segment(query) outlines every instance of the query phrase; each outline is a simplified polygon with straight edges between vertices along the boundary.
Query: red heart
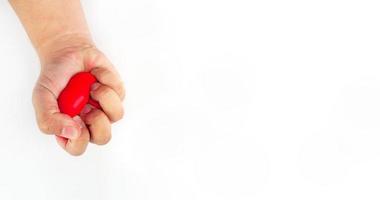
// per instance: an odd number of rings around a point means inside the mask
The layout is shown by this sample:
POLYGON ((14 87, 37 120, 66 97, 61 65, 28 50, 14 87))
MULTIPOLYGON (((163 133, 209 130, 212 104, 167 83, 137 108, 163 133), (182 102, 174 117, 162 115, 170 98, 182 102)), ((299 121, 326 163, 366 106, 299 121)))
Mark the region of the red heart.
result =
POLYGON ((79 72, 72 77, 65 88, 63 89, 58 98, 58 105, 61 112, 67 114, 72 117, 73 117, 79 114, 85 106, 86 104, 90 104, 97 108, 101 108, 98 102, 90 98, 91 85, 98 81, 96 79, 92 74, 88 72, 79 72))

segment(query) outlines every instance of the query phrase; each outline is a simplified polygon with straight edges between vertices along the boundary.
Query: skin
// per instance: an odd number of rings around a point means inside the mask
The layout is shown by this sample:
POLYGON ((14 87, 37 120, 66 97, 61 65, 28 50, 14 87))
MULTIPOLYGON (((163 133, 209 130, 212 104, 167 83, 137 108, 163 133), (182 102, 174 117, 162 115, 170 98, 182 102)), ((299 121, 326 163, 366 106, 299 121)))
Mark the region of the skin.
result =
POLYGON ((122 101, 125 95, 124 85, 117 71, 104 54, 97 49, 91 37, 81 5, 80 0, 9 0, 10 3, 17 14, 38 54, 41 65, 41 71, 33 92, 33 102, 38 126, 43 133, 56 136, 58 144, 71 155, 80 155, 84 153, 89 142, 100 145, 108 143, 111 138, 111 124, 123 118, 123 110, 122 101), (59 112, 57 98, 72 76, 80 71, 90 71, 100 82, 92 86, 91 96, 100 103, 102 111, 87 105, 80 115, 73 118, 59 112))

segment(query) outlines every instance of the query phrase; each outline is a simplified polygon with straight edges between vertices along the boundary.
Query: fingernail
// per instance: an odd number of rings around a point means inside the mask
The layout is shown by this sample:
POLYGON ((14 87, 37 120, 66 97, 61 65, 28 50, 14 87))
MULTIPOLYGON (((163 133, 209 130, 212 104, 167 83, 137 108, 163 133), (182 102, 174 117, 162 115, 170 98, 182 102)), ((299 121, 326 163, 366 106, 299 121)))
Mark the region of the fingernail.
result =
POLYGON ((56 140, 60 147, 61 146, 62 148, 66 148, 65 147, 67 143, 67 139, 60 136, 56 136, 58 135, 54 136, 56 137, 56 140))
POLYGON ((73 116, 73 120, 80 126, 81 130, 85 125, 81 118, 79 116, 75 116, 74 118, 73 116))
POLYGON ((97 89, 98 87, 99 89, 100 84, 98 83, 93 83, 91 86, 91 91, 93 91, 97 89))
POLYGON ((73 127, 69 126, 65 127, 64 127, 61 132, 61 135, 60 136, 71 139, 76 139, 79 135, 78 131, 73 127))
POLYGON ((99 68, 98 67, 94 67, 90 72, 91 74, 95 75, 95 71, 99 70, 99 68))
POLYGON ((82 111, 82 114, 86 114, 90 112, 92 110, 91 106, 87 105, 86 104, 82 111))

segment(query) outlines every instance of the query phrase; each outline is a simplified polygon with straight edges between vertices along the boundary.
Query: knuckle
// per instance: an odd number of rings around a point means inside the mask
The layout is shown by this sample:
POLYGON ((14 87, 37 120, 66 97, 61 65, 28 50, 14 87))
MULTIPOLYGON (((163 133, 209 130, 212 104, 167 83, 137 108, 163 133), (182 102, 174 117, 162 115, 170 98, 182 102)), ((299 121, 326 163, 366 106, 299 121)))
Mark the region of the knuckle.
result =
POLYGON ((96 79, 100 79, 102 77, 103 69, 100 67, 93 67, 95 68, 91 69, 91 72, 98 78, 96 79))
POLYGON ((70 151, 67 152, 71 155, 74 156, 79 156, 84 154, 85 150, 86 149, 74 149, 70 151))
POLYGON ((116 91, 117 90, 119 95, 122 101, 125 97, 125 92, 126 94, 124 84, 121 80, 117 85, 116 87, 116 91))
POLYGON ((95 144, 100 145, 104 145, 108 143, 110 142, 108 141, 110 141, 112 137, 110 133, 105 133, 107 134, 103 134, 101 137, 97 137, 93 138, 93 141, 91 141, 95 144))
POLYGON ((37 123, 39 128, 42 133, 47 134, 52 133, 51 127, 50 124, 51 124, 50 121, 52 121, 48 118, 41 118, 43 119, 39 119, 37 123))
POLYGON ((112 72, 108 70, 104 70, 102 76, 104 77, 102 77, 104 81, 108 82, 113 80, 113 76, 114 77, 112 72))
POLYGON ((86 117, 86 119, 85 117, 86 123, 92 124, 91 123, 98 121, 102 118, 102 112, 99 110, 92 110, 86 117))
POLYGON ((48 134, 48 126, 45 124, 38 124, 39 130, 44 134, 48 134))
POLYGON ((104 86, 100 86, 95 92, 95 96, 98 98, 106 97, 110 96, 112 91, 108 87, 104 86))
POLYGON ((104 83, 108 82, 112 80, 112 73, 108 70, 107 69, 98 67, 98 68, 93 69, 94 73, 98 74, 97 75, 98 80, 99 78, 99 81, 104 83))
POLYGON ((112 117, 111 121, 114 122, 121 120, 124 116, 125 113, 123 107, 119 108, 121 109, 118 109, 117 113, 116 111, 115 113, 112 117))

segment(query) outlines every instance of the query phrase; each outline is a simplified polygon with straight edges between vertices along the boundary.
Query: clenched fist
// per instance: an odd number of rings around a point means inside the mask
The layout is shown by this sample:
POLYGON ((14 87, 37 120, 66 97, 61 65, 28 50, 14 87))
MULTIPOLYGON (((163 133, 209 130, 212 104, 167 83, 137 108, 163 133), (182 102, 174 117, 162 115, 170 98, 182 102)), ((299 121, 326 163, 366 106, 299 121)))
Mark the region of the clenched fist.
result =
POLYGON ((88 143, 90 142, 101 145, 107 143, 111 137, 111 124, 119 120, 123 117, 123 112, 122 101, 125 95, 123 83, 119 75, 111 63, 103 54, 90 44, 82 44, 79 41, 72 46, 64 44, 66 42, 71 43, 70 39, 65 39, 54 44, 54 48, 43 51, 47 52, 41 60, 41 72, 33 93, 33 103, 35 110, 38 125, 42 132, 55 135, 59 145, 72 155, 79 155, 84 152, 88 143), (68 115, 61 113, 58 106, 57 99, 62 90, 63 90, 73 75, 84 71, 92 73, 96 78, 98 82, 92 85, 90 94, 91 98, 99 102, 101 109, 99 109, 87 104, 80 114, 72 118, 68 115), (62 45, 62 48, 57 48, 57 45, 62 45))

